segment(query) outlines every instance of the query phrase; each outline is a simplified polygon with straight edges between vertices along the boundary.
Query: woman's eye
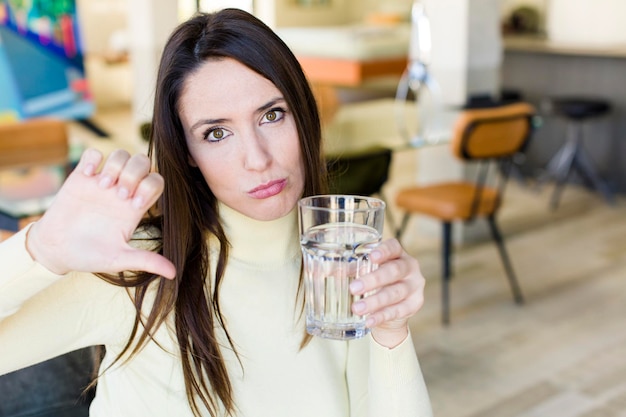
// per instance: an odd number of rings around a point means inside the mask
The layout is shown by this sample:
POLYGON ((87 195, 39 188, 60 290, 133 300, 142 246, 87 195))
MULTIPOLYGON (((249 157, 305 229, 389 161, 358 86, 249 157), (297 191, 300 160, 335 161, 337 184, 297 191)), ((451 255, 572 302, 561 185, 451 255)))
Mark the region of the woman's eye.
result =
POLYGON ((284 111, 280 109, 272 109, 264 114, 264 121, 269 122, 275 122, 283 118, 284 114, 284 111))
POLYGON ((213 128, 208 130, 207 130, 204 135, 205 140, 212 141, 210 142, 215 142, 223 140, 227 136, 227 132, 222 128, 213 128))

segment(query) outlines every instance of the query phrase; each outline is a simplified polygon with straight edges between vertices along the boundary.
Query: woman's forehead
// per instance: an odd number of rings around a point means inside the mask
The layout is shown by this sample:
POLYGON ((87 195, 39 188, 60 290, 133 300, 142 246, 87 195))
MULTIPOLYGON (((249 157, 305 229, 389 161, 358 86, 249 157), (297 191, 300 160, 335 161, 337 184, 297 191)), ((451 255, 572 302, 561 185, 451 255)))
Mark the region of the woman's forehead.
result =
MULTIPOLYGON (((218 60, 210 60, 204 63, 185 80, 179 103, 181 112, 189 114, 208 111, 222 113, 239 112, 243 111, 248 112, 254 111, 269 101, 284 97, 276 86, 269 80, 234 59, 227 58, 218 60)), ((226 116, 221 114, 214 114, 209 117, 221 118, 226 116)))

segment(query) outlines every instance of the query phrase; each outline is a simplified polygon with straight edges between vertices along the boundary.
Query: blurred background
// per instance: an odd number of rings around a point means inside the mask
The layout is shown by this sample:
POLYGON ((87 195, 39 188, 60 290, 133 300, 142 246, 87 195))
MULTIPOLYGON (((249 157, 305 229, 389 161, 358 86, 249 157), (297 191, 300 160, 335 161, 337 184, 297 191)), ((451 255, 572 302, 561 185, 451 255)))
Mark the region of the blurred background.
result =
MULTIPOLYGON (((132 152, 145 152, 147 145, 142 129, 150 121, 156 70, 161 50, 172 28, 195 13, 233 7, 249 10, 273 28, 294 51, 314 87, 323 117, 325 146, 328 154, 343 155, 378 146, 393 149, 392 163, 381 191, 390 206, 388 236, 393 236, 402 214, 394 198, 405 186, 471 178, 474 172, 452 155, 447 144, 456 116, 467 108, 495 106, 506 101, 526 101, 538 111, 534 133, 511 178, 498 217, 526 301, 520 306, 512 301, 497 251, 480 220, 461 223, 454 233, 454 277, 451 282, 451 324, 441 324, 441 231, 439 221, 413 216, 401 241, 409 253, 418 258, 427 281, 425 308, 411 321, 412 334, 437 417, 614 417, 626 415, 626 227, 626 1, 615 0, 423 0, 432 34, 427 69, 439 88, 423 92, 435 102, 428 116, 415 116, 420 96, 397 100, 399 82, 408 63, 413 1, 405 0, 68 0, 34 1, 1 0, 0 7, 0 126, 43 116, 59 117, 67 122, 71 158, 75 159, 86 146, 94 146, 106 153, 121 146, 132 152), (592 170, 577 168, 566 175, 557 206, 553 197, 566 153, 575 146, 583 148, 592 170), (561 113, 558 99, 604 105, 599 113, 561 113), (402 129, 428 126, 434 138, 418 145, 402 129), (51 71, 34 71, 50 59, 40 48, 65 56, 61 64, 53 62, 51 71), (46 13, 65 18, 46 19, 46 13), (601 182, 589 180, 591 171, 601 182)), ((16 177, 0 171, 0 200, 15 191, 16 177)), ((18 189, 33 178, 21 176, 18 189)))

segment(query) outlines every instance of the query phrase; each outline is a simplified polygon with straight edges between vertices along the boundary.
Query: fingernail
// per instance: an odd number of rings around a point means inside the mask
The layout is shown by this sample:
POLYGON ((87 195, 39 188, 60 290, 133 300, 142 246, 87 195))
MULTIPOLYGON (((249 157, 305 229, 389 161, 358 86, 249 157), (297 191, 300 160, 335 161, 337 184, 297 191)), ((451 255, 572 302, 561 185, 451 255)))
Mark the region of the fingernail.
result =
POLYGON ((369 316, 366 320, 365 326, 369 328, 373 327, 376 323, 374 318, 370 317, 369 316))
POLYGON ((143 207, 144 201, 142 197, 138 195, 139 196, 135 196, 132 201, 132 205, 135 209, 139 209, 143 207))
POLYGON ((358 314, 364 312, 366 307, 365 303, 361 301, 359 301, 353 304, 353 311, 358 314))
POLYGON ((349 286, 352 293, 358 293, 363 290, 364 286, 362 282, 363 281, 356 280, 352 282, 351 282, 349 286))
POLYGON ((127 199, 129 196, 129 190, 124 187, 120 187, 118 190, 118 197, 122 199, 127 199))
POLYGON ((379 250, 375 250, 371 252, 370 256, 371 260, 375 262, 381 259, 382 255, 382 254, 379 250))
POLYGON ((83 171, 84 175, 90 176, 94 174, 95 170, 95 165, 90 163, 85 166, 83 171))
POLYGON ((102 188, 108 188, 112 183, 112 179, 108 176, 102 176, 102 177, 99 182, 99 187, 102 188))

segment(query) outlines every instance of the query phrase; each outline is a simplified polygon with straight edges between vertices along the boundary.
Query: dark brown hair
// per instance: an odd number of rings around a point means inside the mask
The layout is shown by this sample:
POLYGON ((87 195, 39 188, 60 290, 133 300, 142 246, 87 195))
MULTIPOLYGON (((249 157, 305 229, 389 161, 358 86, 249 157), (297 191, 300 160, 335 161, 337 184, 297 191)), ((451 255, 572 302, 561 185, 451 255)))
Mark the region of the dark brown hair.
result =
MULTIPOLYGON (((216 336, 215 328, 225 328, 220 309, 219 289, 228 257, 228 243, 219 220, 217 201, 198 169, 189 165, 186 141, 178 110, 185 79, 208 60, 232 58, 271 81, 283 95, 295 119, 305 173, 304 196, 326 192, 326 172, 321 149, 321 132, 318 112, 313 94, 297 60, 282 40, 267 26, 249 13, 236 9, 226 9, 212 14, 198 14, 175 29, 165 46, 158 73, 150 143, 150 155, 165 181, 164 192, 157 204, 158 212, 145 221, 144 226, 160 230, 156 248, 176 265, 177 275, 173 281, 143 273, 112 280, 115 284, 134 287, 135 303, 139 313, 149 286, 157 286, 156 298, 145 321, 137 314, 134 330, 124 352, 136 353, 170 314, 174 312, 176 330, 189 403, 195 415, 200 416, 202 406, 215 417, 220 403, 231 415, 235 408, 232 387, 216 336), (220 245, 214 280, 208 279, 209 265, 206 231, 216 236, 220 245)), ((226 331, 232 349, 233 344, 226 331)))

